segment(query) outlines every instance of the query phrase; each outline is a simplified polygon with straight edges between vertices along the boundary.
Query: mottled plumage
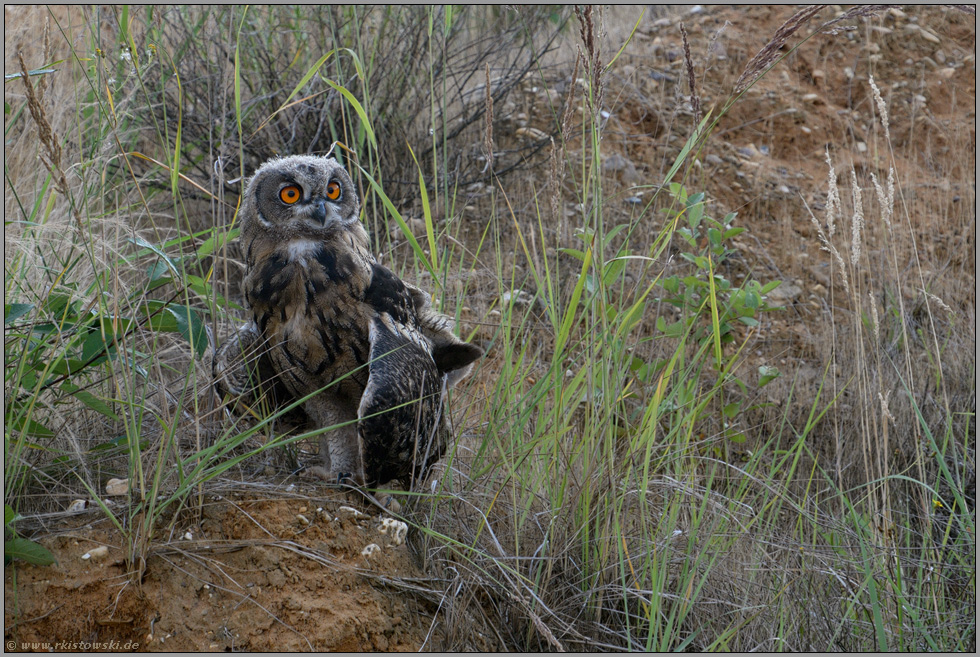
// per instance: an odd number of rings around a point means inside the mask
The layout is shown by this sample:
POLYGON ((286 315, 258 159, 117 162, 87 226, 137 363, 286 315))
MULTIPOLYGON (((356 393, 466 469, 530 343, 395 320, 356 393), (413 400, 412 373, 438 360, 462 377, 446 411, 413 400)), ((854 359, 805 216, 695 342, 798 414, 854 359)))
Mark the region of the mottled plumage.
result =
POLYGON ((254 399, 258 387, 273 393, 276 403, 306 398, 303 409, 317 428, 345 424, 328 432, 320 440, 321 465, 309 470, 329 482, 350 478, 356 484, 378 485, 393 479, 410 480, 441 456, 447 436, 443 409, 446 388, 462 379, 483 351, 455 337, 451 320, 430 307, 426 293, 401 281, 369 254, 367 235, 358 217, 359 203, 351 178, 335 160, 313 156, 296 156, 266 162, 249 181, 241 207, 242 243, 246 259, 244 291, 252 319, 225 342, 215 358, 215 378, 219 391, 254 399))

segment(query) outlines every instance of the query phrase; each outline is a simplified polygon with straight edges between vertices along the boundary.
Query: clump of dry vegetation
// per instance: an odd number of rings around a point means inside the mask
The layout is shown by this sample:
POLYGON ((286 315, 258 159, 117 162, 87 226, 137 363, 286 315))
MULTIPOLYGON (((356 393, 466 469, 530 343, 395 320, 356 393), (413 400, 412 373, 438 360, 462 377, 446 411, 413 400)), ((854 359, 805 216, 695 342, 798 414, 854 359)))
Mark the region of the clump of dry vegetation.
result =
MULTIPOLYGON (((717 56, 724 28, 633 16, 614 40, 599 8, 227 7, 50 9, 27 18, 25 32, 42 25, 44 40, 23 50, 5 83, 5 499, 8 530, 30 540, 31 518, 89 498, 123 534, 134 579, 181 514, 193 514, 210 487, 253 476, 257 465, 292 466, 305 437, 289 430, 288 415, 262 408, 244 419, 210 389, 210 353, 241 314, 236 212, 243 179, 270 155, 334 151, 361 186, 367 225, 384 262, 427 289, 489 353, 475 376, 453 394, 458 442, 421 490, 405 494, 411 546, 429 577, 391 585, 430 603, 445 649, 572 650, 968 650, 975 647, 975 249, 974 234, 975 127, 959 149, 915 140, 915 127, 932 120, 912 92, 851 71, 846 132, 818 136, 765 85, 781 65, 821 39, 824 69, 805 61, 813 84, 826 77, 837 39, 877 44, 903 16, 874 8, 806 8, 789 17, 756 52, 717 56), (819 141, 820 179, 768 185, 781 198, 735 205, 736 192, 786 179, 755 143, 739 152, 725 142, 751 134, 762 143, 791 128, 800 153, 819 141), (923 160, 946 182, 949 201, 920 193, 910 181, 923 160), (641 38, 677 67, 649 67, 626 46, 641 38), (127 505, 109 506, 103 493, 108 477, 128 479, 127 505), (740 107, 770 93, 771 115, 745 116, 740 107), (777 253, 801 235, 809 240, 793 262, 777 253), (765 223, 777 211, 792 214, 792 231, 765 223)), ((46 556, 29 540, 16 544, 18 556, 39 562, 46 556)))

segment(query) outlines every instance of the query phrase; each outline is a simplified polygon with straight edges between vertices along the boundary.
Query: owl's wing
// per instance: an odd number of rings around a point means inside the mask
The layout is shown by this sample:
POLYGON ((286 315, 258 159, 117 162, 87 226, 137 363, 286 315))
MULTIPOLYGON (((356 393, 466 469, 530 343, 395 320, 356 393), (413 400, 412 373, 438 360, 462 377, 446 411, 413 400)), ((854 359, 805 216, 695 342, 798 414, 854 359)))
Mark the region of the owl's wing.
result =
MULTIPOLYGON (((265 342, 255 322, 250 321, 226 338, 220 349, 216 352, 213 363, 213 382, 219 398, 230 397, 240 412, 255 408, 260 399, 268 403, 264 408, 276 412, 297 401, 279 380, 278 375, 267 354, 265 342)), ((279 418, 301 427, 309 421, 302 408, 296 407, 279 418)))
POLYGON ((258 378, 257 365, 261 355, 261 335, 254 322, 248 322, 226 338, 222 345, 215 355, 213 363, 213 381, 219 397, 229 396, 241 399, 244 404, 254 404, 258 378))
POLYGON ((428 465, 441 457, 445 442, 439 431, 442 408, 442 378, 430 353, 431 348, 422 336, 410 327, 395 321, 388 313, 371 318, 369 330, 370 349, 369 376, 358 410, 358 428, 364 447, 365 474, 369 485, 381 484, 394 479, 406 479, 418 474, 428 465))

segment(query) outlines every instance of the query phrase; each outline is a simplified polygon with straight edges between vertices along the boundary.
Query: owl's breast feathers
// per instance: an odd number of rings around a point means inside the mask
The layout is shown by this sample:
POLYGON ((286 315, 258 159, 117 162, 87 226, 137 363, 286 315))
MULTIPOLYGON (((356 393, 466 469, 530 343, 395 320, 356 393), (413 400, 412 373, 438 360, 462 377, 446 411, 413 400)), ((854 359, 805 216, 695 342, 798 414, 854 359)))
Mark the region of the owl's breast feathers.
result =
POLYGON ((370 284, 374 259, 354 240, 342 235, 332 240, 318 242, 303 240, 261 246, 254 242, 247 248, 248 270, 244 285, 247 302, 253 311, 253 318, 269 349, 269 355, 287 386, 300 396, 351 373, 341 386, 357 396, 366 384, 368 373, 363 366, 369 358, 369 317, 364 304, 365 294, 370 284))

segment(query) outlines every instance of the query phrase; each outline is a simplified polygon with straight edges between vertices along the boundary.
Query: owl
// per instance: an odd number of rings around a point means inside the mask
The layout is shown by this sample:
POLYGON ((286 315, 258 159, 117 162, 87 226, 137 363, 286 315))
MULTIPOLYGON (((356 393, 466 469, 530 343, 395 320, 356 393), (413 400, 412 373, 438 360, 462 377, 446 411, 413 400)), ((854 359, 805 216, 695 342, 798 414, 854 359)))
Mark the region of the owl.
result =
POLYGON ((241 241, 246 263, 243 290, 251 319, 227 340, 215 356, 214 373, 217 391, 253 400, 260 391, 269 393, 277 405, 302 399, 302 409, 316 428, 332 427, 319 437, 319 464, 308 471, 326 481, 376 486, 395 479, 409 485, 444 453, 448 432, 444 407, 446 391, 466 376, 483 350, 454 336, 452 319, 432 309, 427 293, 406 283, 377 262, 369 250, 367 233, 359 219, 360 204, 351 177, 335 159, 316 156, 294 156, 268 161, 257 170, 246 187, 240 210, 241 241))

